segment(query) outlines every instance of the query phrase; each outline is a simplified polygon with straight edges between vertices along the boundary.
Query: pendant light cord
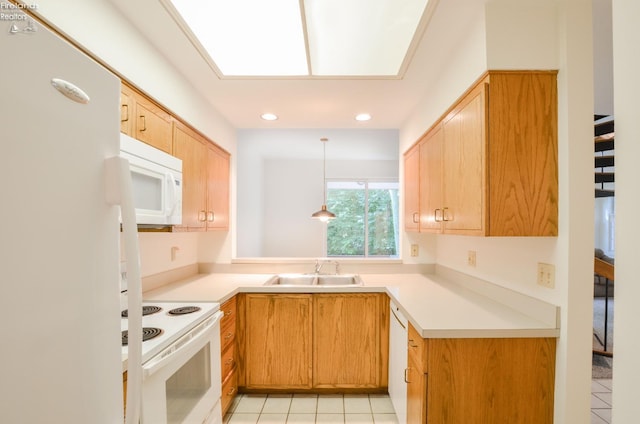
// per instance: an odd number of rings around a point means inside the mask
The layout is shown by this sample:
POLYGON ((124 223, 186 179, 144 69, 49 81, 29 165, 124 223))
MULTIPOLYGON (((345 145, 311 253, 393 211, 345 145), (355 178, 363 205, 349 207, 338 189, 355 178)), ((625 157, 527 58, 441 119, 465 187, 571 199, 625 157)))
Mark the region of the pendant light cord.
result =
POLYGON ((324 198, 323 204, 326 205, 327 194, 326 189, 326 145, 327 139, 322 139, 323 143, 323 200, 324 198))

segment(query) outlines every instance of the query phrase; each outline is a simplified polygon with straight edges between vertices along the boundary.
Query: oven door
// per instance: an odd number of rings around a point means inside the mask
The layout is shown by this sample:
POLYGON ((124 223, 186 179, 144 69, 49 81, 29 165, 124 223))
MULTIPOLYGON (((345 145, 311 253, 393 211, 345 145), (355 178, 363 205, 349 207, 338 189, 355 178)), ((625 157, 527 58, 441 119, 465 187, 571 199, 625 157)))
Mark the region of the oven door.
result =
POLYGON ((218 422, 222 419, 214 415, 220 414, 221 387, 220 382, 220 354, 219 321, 223 313, 219 311, 141 366, 143 373, 141 423, 146 424, 201 424, 205 422, 218 422))

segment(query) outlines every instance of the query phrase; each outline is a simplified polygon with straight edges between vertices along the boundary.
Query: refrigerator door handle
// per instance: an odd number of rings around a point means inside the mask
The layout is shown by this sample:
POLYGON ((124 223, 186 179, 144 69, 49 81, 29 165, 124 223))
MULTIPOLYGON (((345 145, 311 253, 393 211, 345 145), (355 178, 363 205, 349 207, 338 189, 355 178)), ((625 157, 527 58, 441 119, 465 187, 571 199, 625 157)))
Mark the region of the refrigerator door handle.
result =
POLYGON ((129 160, 118 156, 105 159, 106 177, 106 192, 107 202, 112 205, 119 205, 121 209, 123 240, 125 256, 127 263, 128 291, 128 365, 127 388, 126 411, 125 424, 138 424, 140 415, 142 375, 141 362, 142 338, 142 297, 138 237, 129 160), (140 311, 135 313, 131 311, 140 311))

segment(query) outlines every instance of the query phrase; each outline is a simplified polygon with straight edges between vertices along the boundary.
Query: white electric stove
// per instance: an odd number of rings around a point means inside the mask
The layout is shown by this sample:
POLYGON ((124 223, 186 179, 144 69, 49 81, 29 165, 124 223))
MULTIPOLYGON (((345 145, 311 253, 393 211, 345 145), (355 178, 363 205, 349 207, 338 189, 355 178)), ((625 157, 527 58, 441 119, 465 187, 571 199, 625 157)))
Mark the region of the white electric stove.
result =
MULTIPOLYGON (((142 359, 143 364, 191 330, 219 310, 219 303, 211 302, 168 302, 159 301, 155 302, 142 302, 143 309, 142 324, 143 328, 142 359)), ((128 310, 121 311, 121 329, 123 334, 122 357, 125 367, 128 351, 127 340, 128 332, 128 310)))

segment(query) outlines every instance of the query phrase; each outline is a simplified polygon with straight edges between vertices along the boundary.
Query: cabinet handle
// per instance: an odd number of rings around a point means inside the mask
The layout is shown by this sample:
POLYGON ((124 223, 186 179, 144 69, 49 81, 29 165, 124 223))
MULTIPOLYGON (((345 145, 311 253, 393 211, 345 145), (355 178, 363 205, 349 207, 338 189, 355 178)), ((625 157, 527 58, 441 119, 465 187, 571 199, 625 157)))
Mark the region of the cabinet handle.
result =
POLYGON ((408 374, 409 368, 405 368, 404 373, 404 379, 405 383, 410 383, 409 379, 408 378, 408 374))
POLYGON ((207 221, 209 222, 213 222, 215 218, 215 215, 213 211, 209 211, 208 213, 207 211, 207 221))
POLYGON ((206 211, 204 210, 200 210, 198 214, 198 221, 202 222, 206 222, 206 211))
POLYGON ((446 212, 449 208, 444 206, 442 216, 442 220, 446 222, 452 221, 452 219, 448 219, 448 216, 446 212))
POLYGON ((146 119, 145 115, 140 115, 140 117, 142 120, 142 128, 138 131, 144 132, 142 131, 146 131, 146 119))
POLYGON ((228 340, 233 337, 233 333, 230 332, 225 335, 225 340, 228 340))
POLYGON ((224 316, 227 317, 231 316, 233 311, 231 310, 227 310, 229 311, 224 312, 224 316))
POLYGON ((234 388, 233 386, 227 393, 226 395, 228 396, 232 396, 233 394, 236 390, 235 386, 234 388))
POLYGON ((418 212, 414 212, 412 215, 413 224, 414 223, 419 223, 419 219, 418 217, 419 213, 418 212))
POLYGON ((121 117, 121 122, 127 122, 129 119, 129 115, 128 104, 122 104, 122 109, 124 113, 125 118, 123 120, 121 117))
POLYGON ((442 222, 442 211, 440 208, 436 208, 434 211, 434 221, 437 222, 442 222), (440 220, 438 217, 438 211, 440 211, 441 213, 440 220))
POLYGON ((234 361, 233 358, 229 358, 226 362, 225 364, 229 366, 230 365, 232 365, 234 361))
POLYGON ((417 348, 420 347, 416 344, 414 344, 414 340, 413 339, 409 339, 408 342, 408 346, 412 348, 417 348))

